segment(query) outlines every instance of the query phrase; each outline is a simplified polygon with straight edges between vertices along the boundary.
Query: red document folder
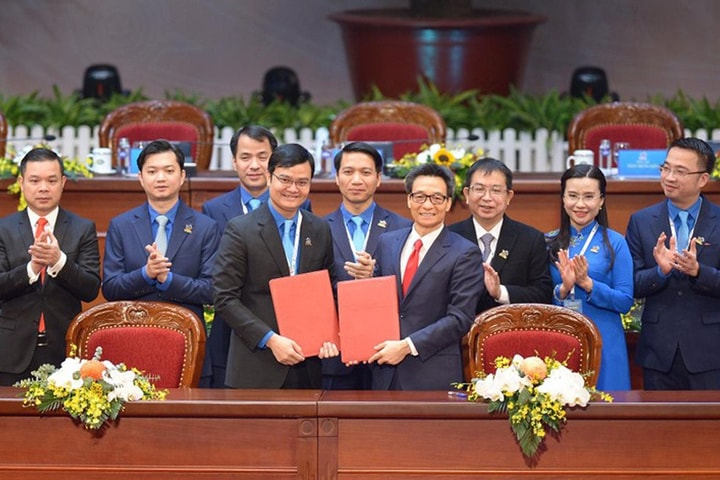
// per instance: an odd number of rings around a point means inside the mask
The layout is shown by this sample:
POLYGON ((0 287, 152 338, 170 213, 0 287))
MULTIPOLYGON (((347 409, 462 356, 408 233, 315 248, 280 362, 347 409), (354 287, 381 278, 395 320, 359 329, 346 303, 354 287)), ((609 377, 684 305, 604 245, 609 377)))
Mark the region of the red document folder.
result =
POLYGON ((323 343, 329 341, 339 345, 338 328, 338 320, 328 270, 320 270, 301 274, 273 279, 269 281, 269 286, 280 334, 293 340, 300 345, 305 356, 317 356, 323 343))
POLYGON ((399 315, 396 278, 394 275, 366 279, 338 282, 338 308, 340 327, 340 339, 341 359, 343 363, 354 361, 366 361, 375 353, 374 346, 386 340, 398 340, 400 336, 399 315))

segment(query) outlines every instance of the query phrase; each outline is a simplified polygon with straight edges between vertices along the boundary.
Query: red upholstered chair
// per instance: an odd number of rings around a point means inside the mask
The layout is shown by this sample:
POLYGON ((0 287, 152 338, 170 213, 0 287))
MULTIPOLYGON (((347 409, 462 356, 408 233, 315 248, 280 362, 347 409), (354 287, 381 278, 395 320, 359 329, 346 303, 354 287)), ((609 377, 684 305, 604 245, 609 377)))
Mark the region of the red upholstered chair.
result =
POLYGON ((149 101, 128 104, 120 107, 106 115, 100 126, 99 135, 99 146, 113 148, 113 165, 117 165, 116 155, 118 139, 124 137, 128 138, 131 144, 138 141, 152 141, 160 138, 172 141, 191 142, 191 153, 198 170, 208 170, 210 165, 214 136, 214 124, 209 114, 191 104, 175 101, 149 101))
POLYGON ((593 106, 578 113, 570 123, 567 134, 570 154, 578 149, 588 149, 595 152, 596 164, 598 157, 598 149, 602 139, 609 139, 612 143, 619 142, 629 142, 631 149, 666 149, 672 141, 684 135, 683 129, 677 117, 669 110, 663 107, 645 103, 621 102, 615 102, 593 106))
POLYGON ((465 340, 467 348, 465 359, 465 378, 467 382, 478 372, 487 374, 495 372, 494 360, 499 356, 512 358, 516 353, 524 357, 536 355, 542 357, 555 355, 556 359, 562 361, 569 357, 568 367, 577 372, 589 374, 585 382, 590 385, 596 385, 600 366, 602 342, 600 334, 595 325, 585 316, 572 310, 557 306, 541 304, 509 304, 492 308, 478 315, 465 340))
POLYGON ((394 101, 361 102, 339 113, 330 126, 330 139, 334 147, 349 141, 389 141, 398 142, 393 145, 393 154, 396 159, 401 158, 404 154, 419 151, 423 144, 441 143, 445 141, 446 133, 446 127, 444 121, 436 111, 426 106, 409 102, 394 101))
POLYGON ((0 111, 0 157, 5 157, 6 147, 7 141, 8 127, 6 119, 0 111))
POLYGON ((184 307, 171 303, 136 301, 117 301, 97 305, 77 315, 71 323, 66 335, 68 353, 75 344, 79 358, 92 358, 98 345, 102 347, 102 359, 136 368, 151 376, 160 377, 153 383, 160 388, 194 387, 198 385, 204 356, 206 338, 203 324, 195 313, 184 307))

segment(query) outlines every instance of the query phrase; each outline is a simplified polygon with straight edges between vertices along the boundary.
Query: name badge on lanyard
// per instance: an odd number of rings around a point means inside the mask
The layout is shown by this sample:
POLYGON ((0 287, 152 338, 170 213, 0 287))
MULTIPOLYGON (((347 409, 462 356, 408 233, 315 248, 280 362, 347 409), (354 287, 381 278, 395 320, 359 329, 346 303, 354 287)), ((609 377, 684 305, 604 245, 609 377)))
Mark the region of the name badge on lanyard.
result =
MULTIPOLYGON (((563 300, 563 306, 568 309, 573 310, 579 313, 582 313, 582 301, 578 299, 575 299, 575 286, 573 286, 569 293, 567 298, 563 300)), ((596 224, 591 231, 580 252, 579 251, 579 255, 584 255, 598 229, 598 224, 596 224)))

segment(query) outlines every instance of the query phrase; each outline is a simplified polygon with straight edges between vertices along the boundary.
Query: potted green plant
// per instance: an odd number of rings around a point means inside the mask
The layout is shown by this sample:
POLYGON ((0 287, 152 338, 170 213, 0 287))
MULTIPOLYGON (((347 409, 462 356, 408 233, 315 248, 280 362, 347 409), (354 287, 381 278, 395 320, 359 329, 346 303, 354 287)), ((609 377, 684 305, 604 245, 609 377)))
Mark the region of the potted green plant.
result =
POLYGON ((517 85, 521 79, 533 30, 547 19, 542 16, 524 12, 474 9, 470 0, 410 0, 408 8, 369 9, 351 10, 332 14, 328 17, 341 26, 355 97, 360 100, 376 86, 387 96, 395 97, 417 86, 418 77, 423 77, 437 85, 441 91, 455 93, 476 88, 481 94, 507 94, 511 85, 517 85))

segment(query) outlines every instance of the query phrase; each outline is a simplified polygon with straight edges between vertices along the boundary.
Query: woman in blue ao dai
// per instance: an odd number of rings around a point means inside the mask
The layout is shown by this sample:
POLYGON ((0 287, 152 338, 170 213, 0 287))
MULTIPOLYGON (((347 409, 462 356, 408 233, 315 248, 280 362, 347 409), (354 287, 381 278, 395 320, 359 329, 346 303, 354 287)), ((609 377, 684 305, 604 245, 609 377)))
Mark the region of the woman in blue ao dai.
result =
POLYGON ((581 312, 595 323, 602 336, 602 357, 597 388, 603 390, 630 390, 630 377, 626 343, 620 315, 631 308, 633 301, 633 263, 626 241, 622 235, 608 228, 608 219, 605 205, 606 179, 601 170, 591 165, 576 165, 565 172, 561 179, 560 229, 547 234, 548 244, 553 261, 551 272, 554 284, 554 303, 581 312))

